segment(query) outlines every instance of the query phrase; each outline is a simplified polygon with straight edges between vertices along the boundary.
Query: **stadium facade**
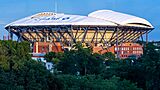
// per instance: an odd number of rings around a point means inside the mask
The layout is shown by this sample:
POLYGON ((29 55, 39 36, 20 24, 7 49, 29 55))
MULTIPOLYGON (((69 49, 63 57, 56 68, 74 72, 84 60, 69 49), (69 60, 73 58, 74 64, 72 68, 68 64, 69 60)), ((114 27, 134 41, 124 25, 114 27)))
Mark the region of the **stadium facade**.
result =
MULTIPOLYGON (((11 38, 13 38, 13 34, 14 34, 18 37, 18 41, 22 41, 24 40, 28 41, 33 45, 31 46, 36 46, 37 43, 43 43, 41 42, 53 44, 51 45, 53 46, 48 48, 54 48, 53 50, 51 49, 51 51, 57 51, 59 50, 58 46, 62 47, 62 51, 65 49, 70 49, 77 42, 79 42, 86 46, 90 46, 95 47, 99 46, 103 48, 103 49, 107 49, 112 46, 117 45, 117 46, 121 44, 122 43, 130 42, 134 42, 138 40, 142 35, 146 34, 146 41, 148 37, 148 33, 152 31, 155 28, 148 21, 142 18, 134 16, 109 10, 98 10, 87 15, 89 16, 73 15, 60 13, 48 12, 44 12, 33 15, 16 21, 9 24, 5 26, 5 28, 10 34, 11 38)), ((40 52, 39 51, 38 49, 34 49, 36 53, 40 52)), ((49 49, 45 52, 50 51, 49 49)))

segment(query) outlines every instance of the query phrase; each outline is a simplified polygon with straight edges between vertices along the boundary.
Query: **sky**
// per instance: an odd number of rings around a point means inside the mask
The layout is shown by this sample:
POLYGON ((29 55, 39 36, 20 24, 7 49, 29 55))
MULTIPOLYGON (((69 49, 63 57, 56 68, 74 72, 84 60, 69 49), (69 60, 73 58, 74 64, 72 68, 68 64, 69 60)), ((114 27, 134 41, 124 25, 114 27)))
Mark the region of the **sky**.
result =
MULTIPOLYGON (((150 33, 149 34, 149 40, 152 41, 160 41, 160 0, 56 0, 57 4, 57 12, 69 14, 87 15, 92 12, 98 10, 112 10, 120 12, 137 16, 143 18, 147 20, 153 25, 155 29, 150 33)), ((8 35, 8 32, 4 29, 5 25, 10 23, 16 20, 35 14, 41 12, 54 12, 55 10, 55 0, 0 0, 0 39, 2 39, 3 35, 8 35)))

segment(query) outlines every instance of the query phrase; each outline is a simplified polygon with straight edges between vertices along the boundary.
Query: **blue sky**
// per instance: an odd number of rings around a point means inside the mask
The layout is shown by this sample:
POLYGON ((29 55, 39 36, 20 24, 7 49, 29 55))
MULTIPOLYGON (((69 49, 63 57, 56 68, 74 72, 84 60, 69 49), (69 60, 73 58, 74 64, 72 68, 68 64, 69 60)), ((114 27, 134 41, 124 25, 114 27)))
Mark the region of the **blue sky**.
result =
MULTIPOLYGON (((160 40, 160 0, 57 0, 58 6, 57 11, 62 13, 73 14, 87 15, 92 12, 96 10, 104 9, 108 9, 116 11, 133 15, 147 19, 148 21, 152 23, 152 24, 155 28, 149 35, 149 40, 155 40, 153 41, 160 40)), ((11 22, 39 12, 50 11, 54 11, 55 9, 54 2, 56 1, 52 0, 0 0, 0 38, 1 40, 3 35, 7 35, 7 31, 4 28, 5 25, 11 22)))

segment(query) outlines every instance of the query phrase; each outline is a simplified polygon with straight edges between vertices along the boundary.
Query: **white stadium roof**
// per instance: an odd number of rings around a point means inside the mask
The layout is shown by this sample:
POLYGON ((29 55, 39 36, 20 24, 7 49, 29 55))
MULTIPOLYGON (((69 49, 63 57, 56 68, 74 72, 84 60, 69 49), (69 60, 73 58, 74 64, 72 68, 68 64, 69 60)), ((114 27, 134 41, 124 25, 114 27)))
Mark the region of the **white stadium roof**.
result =
POLYGON ((37 26, 54 25, 86 25, 107 26, 116 26, 120 25, 125 26, 131 26, 140 27, 149 28, 153 28, 153 26, 146 20, 145 19, 130 15, 117 12, 116 12, 109 10, 99 10, 91 13, 87 16, 73 15, 57 13, 49 12, 44 12, 33 15, 16 21, 11 23, 7 25, 6 26, 6 27, 11 26, 37 26))
POLYGON ((44 13, 39 13, 35 15, 21 19, 12 23, 6 26, 34 26, 41 25, 39 26, 48 25, 110 25, 115 26, 117 25, 113 23, 105 20, 99 19, 94 18, 85 16, 76 15, 60 14, 56 14, 52 12, 42 12, 44 13))
POLYGON ((130 15, 122 13, 117 12, 110 10, 99 10, 94 12, 93 12, 88 15, 90 17, 92 17, 100 19, 105 20, 116 23, 116 24, 121 25, 125 25, 123 26, 127 25, 126 26, 130 24, 131 25, 133 25, 144 26, 153 28, 154 27, 150 24, 152 23, 150 23, 146 20, 145 19, 130 15))

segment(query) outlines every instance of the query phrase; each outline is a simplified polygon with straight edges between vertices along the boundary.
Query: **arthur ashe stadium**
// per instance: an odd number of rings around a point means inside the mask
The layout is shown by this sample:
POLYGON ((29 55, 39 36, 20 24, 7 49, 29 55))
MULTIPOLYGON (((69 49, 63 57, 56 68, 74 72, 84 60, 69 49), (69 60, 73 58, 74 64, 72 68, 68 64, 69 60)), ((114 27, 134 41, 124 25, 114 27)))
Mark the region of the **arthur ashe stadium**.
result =
POLYGON ((109 10, 97 10, 87 15, 89 16, 73 15, 60 13, 48 12, 44 12, 33 15, 16 21, 6 25, 5 29, 10 33, 12 39, 14 34, 18 37, 18 41, 24 41, 22 40, 28 41, 32 44, 35 42, 49 42, 54 44, 55 43, 59 42, 62 47, 69 48, 73 46, 76 42, 79 42, 87 46, 96 46, 100 44, 103 48, 107 48, 113 45, 118 44, 125 42, 134 42, 138 40, 142 35, 146 34, 148 37, 148 33, 153 30, 154 27, 146 20, 142 18, 126 14, 113 11, 109 10))

